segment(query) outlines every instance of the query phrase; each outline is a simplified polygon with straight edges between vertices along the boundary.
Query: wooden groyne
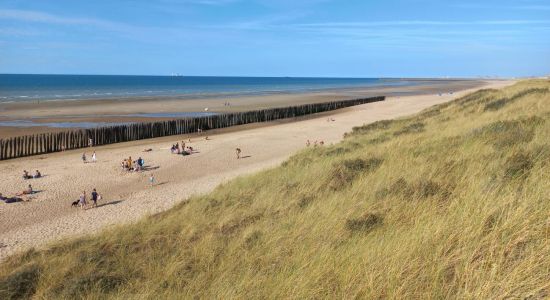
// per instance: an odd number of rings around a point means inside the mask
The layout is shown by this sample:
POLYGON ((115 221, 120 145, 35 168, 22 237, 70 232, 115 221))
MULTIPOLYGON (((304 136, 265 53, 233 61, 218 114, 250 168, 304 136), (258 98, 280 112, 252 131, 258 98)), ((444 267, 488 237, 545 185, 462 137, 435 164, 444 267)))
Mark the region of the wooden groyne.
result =
POLYGON ((200 130, 208 130, 252 123, 265 122, 281 119, 291 118, 333 110, 373 102, 384 101, 385 97, 377 97, 309 104, 280 108, 275 108, 233 113, 226 113, 209 116, 197 117, 165 121, 126 124, 88 129, 74 129, 63 132, 38 134, 0 139, 0 160, 3 160, 75 149, 89 147, 91 139, 93 146, 97 146, 153 138, 175 135, 194 133, 200 130))

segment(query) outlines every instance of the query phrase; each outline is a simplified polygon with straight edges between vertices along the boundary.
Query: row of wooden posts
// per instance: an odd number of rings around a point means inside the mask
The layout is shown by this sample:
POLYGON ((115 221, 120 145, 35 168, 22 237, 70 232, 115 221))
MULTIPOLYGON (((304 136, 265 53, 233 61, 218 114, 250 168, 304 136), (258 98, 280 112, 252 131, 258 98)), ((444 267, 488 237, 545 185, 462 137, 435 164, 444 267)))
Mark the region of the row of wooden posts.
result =
POLYGON ((50 153, 73 149, 83 148, 90 146, 90 142, 95 146, 167 136, 194 133, 198 131, 227 127, 251 123, 263 122, 296 117, 348 107, 372 102, 383 101, 386 97, 374 97, 358 99, 309 104, 280 108, 265 109, 246 112, 228 113, 166 121, 135 123, 87 129, 74 129, 63 132, 38 134, 0 139, 0 160, 10 159, 34 155, 50 153))

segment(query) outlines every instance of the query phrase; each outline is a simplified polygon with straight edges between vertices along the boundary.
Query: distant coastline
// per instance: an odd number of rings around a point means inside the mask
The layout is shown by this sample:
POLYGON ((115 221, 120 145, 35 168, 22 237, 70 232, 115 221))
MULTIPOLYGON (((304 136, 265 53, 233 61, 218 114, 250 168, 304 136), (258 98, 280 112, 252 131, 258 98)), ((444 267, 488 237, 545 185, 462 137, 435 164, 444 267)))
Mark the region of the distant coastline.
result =
POLYGON ((62 75, 0 74, 0 103, 89 100, 105 99, 112 100, 158 98, 196 99, 201 98, 230 98, 246 96, 273 95, 291 93, 302 93, 332 91, 372 87, 394 87, 413 86, 423 84, 443 84, 449 81, 464 80, 473 80, 467 79, 377 78, 320 78, 298 77, 251 77, 163 76, 100 75, 62 75))
MULTIPOLYGON (((448 94, 485 85, 488 81, 479 80, 449 79, 408 79, 407 84, 393 85, 374 85, 334 88, 329 87, 315 91, 290 91, 268 94, 254 94, 229 97, 222 94, 195 96, 166 96, 122 97, 110 98, 42 101, 20 101, 9 103, 0 103, 0 137, 27 135, 49 132, 56 132, 65 128, 88 128, 102 125, 177 119, 192 114, 235 112, 331 101, 384 95, 390 97, 397 97, 419 95, 448 94), (413 80, 415 84, 408 84, 413 80)), ((384 81, 389 79, 377 80, 384 81)))

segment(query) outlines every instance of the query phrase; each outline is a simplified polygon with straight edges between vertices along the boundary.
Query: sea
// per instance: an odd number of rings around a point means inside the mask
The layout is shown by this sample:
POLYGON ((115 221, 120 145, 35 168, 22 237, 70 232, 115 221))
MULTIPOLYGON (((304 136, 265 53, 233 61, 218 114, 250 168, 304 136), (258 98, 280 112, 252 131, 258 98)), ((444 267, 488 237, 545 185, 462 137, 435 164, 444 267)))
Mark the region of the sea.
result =
POLYGON ((395 86, 408 86, 420 84, 417 80, 382 78, 318 78, 296 77, 237 77, 207 76, 138 76, 116 75, 42 75, 20 74, 0 74, 0 103, 8 103, 24 101, 49 101, 72 100, 132 98, 141 97, 179 97, 184 98, 217 97, 233 97, 247 95, 252 95, 307 92, 351 88, 395 86))

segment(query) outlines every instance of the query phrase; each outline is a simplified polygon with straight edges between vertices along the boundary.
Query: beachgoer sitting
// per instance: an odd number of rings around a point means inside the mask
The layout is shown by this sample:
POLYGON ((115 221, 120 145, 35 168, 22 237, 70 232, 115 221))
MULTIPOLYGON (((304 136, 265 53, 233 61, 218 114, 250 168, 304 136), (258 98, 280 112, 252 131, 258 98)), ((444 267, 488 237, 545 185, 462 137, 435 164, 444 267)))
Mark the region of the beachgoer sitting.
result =
POLYGON ((33 178, 36 178, 34 179, 42 177, 41 172, 40 174, 39 170, 36 170, 36 172, 33 176, 33 178))
POLYGON ((16 196, 18 196, 29 195, 33 193, 33 190, 31 185, 29 184, 27 188, 28 189, 26 189, 21 192, 16 194, 16 196))
POLYGON ((154 150, 151 148, 146 148, 148 149, 144 149, 143 152, 150 152, 154 150))
POLYGON ((137 161, 137 163, 140 167, 141 169, 144 165, 144 161, 140 156, 137 161))
POLYGON ((27 180, 25 179, 29 179, 33 178, 29 175, 28 171, 24 170, 23 173, 23 177, 22 175, 23 179, 27 180))

